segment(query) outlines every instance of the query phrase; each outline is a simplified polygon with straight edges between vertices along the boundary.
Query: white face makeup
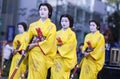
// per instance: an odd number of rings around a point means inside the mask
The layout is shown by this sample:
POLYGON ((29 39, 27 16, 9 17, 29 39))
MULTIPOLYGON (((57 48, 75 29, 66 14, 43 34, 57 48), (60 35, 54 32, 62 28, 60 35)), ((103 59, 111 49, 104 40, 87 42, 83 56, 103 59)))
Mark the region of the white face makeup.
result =
POLYGON ((40 17, 43 18, 48 18, 49 17, 48 12, 49 14, 49 11, 47 7, 48 6, 41 6, 39 10, 40 17))
POLYGON ((62 17, 61 21, 61 25, 63 29, 67 29, 70 25, 70 22, 68 18, 66 17, 62 17))
POLYGON ((22 25, 18 25, 18 29, 19 33, 23 33, 24 31, 24 29, 22 25))
POLYGON ((90 22, 90 23, 89 27, 91 32, 93 33, 97 31, 97 24, 96 26, 95 22, 90 22))

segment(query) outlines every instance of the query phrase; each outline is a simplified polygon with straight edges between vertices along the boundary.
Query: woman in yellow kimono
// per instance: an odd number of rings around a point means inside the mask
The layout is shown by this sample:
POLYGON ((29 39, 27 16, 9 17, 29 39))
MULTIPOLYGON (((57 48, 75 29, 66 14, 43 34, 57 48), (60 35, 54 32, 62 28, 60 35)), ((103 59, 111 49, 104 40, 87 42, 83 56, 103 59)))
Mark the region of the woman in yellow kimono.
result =
POLYGON ((73 19, 70 15, 66 14, 63 15, 62 15, 60 19, 60 23, 62 27, 62 29, 57 32, 57 53, 54 59, 54 63, 55 62, 53 66, 51 68, 51 79, 69 79, 70 75, 71 68, 72 70, 77 62, 76 47, 77 44, 76 37, 75 33, 71 30, 71 28, 73 25, 73 19))
MULTIPOLYGON (((9 75, 9 79, 10 79, 11 76, 13 72, 16 67, 16 66, 18 63, 21 57, 21 53, 20 55, 22 49, 21 49, 23 45, 24 43, 25 45, 25 43, 27 39, 26 40, 27 33, 25 31, 27 30, 27 26, 26 23, 22 22, 20 23, 18 23, 17 26, 19 32, 20 33, 16 35, 14 39, 13 44, 14 51, 11 65, 9 75)), ((25 71, 27 62, 25 59, 23 63, 22 61, 22 63, 18 69, 18 70, 14 77, 12 78, 15 79, 19 79, 22 73, 25 71)))
MULTIPOLYGON (((47 75, 48 68, 50 68, 53 64, 53 57, 55 56, 56 52, 56 28, 55 24, 51 22, 50 18, 52 14, 52 6, 50 4, 46 3, 43 3, 39 5, 39 11, 40 19, 37 21, 30 24, 28 32, 28 42, 30 42, 30 41, 33 37, 37 37, 38 41, 34 42, 31 44, 29 44, 29 46, 30 50, 28 54, 29 54, 28 67, 29 72, 28 73, 28 78, 26 79, 46 79, 47 75)), ((27 46, 27 44, 25 48, 22 48, 25 50, 27 46)))
POLYGON ((81 66, 81 71, 79 79, 97 79, 97 75, 101 69, 102 69, 104 65, 105 55, 105 43, 104 36, 100 33, 99 29, 100 31, 100 25, 97 21, 93 20, 90 20, 89 22, 89 26, 91 33, 87 34, 84 41, 84 45, 82 49, 82 54, 83 52, 84 57, 79 65, 80 68, 81 66))

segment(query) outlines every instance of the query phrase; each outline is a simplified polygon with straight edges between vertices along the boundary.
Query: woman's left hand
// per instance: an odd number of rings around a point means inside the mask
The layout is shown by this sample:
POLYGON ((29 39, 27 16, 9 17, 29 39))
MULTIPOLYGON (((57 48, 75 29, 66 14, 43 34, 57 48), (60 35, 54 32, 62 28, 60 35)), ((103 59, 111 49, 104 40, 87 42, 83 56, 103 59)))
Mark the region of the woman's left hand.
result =
POLYGON ((87 52, 84 52, 84 55, 85 57, 89 55, 91 53, 87 52))

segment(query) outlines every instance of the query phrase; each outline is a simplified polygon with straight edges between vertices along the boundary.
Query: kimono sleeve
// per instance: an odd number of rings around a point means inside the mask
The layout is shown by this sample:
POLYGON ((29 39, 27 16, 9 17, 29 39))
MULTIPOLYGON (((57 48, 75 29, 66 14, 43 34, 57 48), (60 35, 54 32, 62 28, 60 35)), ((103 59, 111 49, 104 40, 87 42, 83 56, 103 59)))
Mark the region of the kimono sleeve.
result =
POLYGON ((106 53, 105 52, 105 41, 103 35, 101 35, 97 43, 98 43, 93 52, 90 52, 90 54, 95 60, 99 60, 97 59, 101 58, 102 54, 106 53))
POLYGON ((13 41, 13 48, 16 49, 17 47, 17 35, 16 35, 13 41))
POLYGON ((84 53, 84 52, 88 46, 86 42, 87 42, 88 36, 88 34, 85 38, 83 47, 82 48, 82 53, 84 53))
POLYGON ((75 33, 71 34, 71 36, 67 41, 67 42, 62 45, 63 46, 58 47, 58 51, 59 51, 61 56, 67 58, 71 59, 73 56, 75 52, 76 54, 76 47, 77 43, 75 34, 73 34, 75 33), (70 53, 71 52, 73 53, 70 53))
POLYGON ((56 51, 56 26, 53 24, 52 23, 49 30, 48 28, 49 31, 47 35, 45 40, 41 42, 39 42, 39 45, 42 50, 46 56, 47 55, 51 56, 55 55, 56 51))
POLYGON ((28 32, 27 30, 26 38, 23 40, 25 41, 23 46, 22 44, 22 50, 26 50, 28 46, 28 45, 31 41, 34 35, 33 32, 33 28, 32 23, 29 27, 28 32))

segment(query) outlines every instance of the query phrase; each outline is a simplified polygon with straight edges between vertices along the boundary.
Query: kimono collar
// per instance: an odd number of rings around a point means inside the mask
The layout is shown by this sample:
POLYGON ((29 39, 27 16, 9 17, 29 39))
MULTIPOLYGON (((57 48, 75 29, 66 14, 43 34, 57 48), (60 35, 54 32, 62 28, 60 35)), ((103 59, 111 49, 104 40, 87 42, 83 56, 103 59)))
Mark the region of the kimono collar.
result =
POLYGON ((47 23, 51 21, 48 17, 44 22, 41 21, 41 19, 38 21, 41 23, 47 23))
POLYGON ((70 28, 64 29, 62 27, 62 31, 65 32, 71 30, 70 28))
POLYGON ((94 33, 97 34, 101 32, 97 31, 94 33))
POLYGON ((100 33, 99 30, 94 33, 90 33, 93 35, 97 35, 96 34, 100 33))

